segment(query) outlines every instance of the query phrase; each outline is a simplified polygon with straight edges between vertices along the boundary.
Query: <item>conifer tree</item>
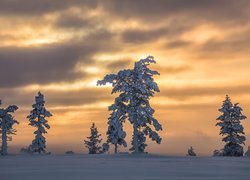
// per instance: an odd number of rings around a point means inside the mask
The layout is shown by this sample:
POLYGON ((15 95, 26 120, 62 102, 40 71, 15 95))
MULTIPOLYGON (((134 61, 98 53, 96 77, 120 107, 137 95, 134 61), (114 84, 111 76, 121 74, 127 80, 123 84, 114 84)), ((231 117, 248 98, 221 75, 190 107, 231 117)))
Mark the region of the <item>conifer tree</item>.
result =
MULTIPOLYGON (((12 136, 10 135, 14 135, 16 134, 16 130, 13 127, 14 124, 18 124, 20 123, 16 120, 14 118, 11 113, 13 113, 19 108, 15 105, 11 105, 6 108, 0 108, 0 130, 2 143, 1 150, 1 155, 7 155, 8 153, 7 148, 8 150, 8 146, 7 141, 11 141, 12 140, 12 136)), ((0 107, 2 103, 0 99, 0 107)))
POLYGON ((35 139, 33 140, 31 145, 29 146, 28 151, 31 153, 37 153, 41 154, 42 153, 46 153, 46 138, 42 135, 48 132, 45 130, 50 128, 50 127, 47 120, 44 118, 50 117, 53 115, 48 111, 46 110, 45 105, 44 95, 40 92, 38 92, 38 94, 35 98, 35 104, 32 105, 33 108, 29 115, 26 117, 28 118, 30 123, 28 124, 38 129, 34 132, 35 136, 35 139))
POLYGON ((147 145, 145 143, 147 136, 159 144, 161 141, 161 139, 157 132, 158 131, 162 130, 162 126, 158 122, 153 116, 154 112, 155 112, 153 108, 151 108, 149 101, 150 97, 153 97, 156 92, 160 92, 158 86, 153 77, 160 74, 159 73, 148 68, 149 65, 156 62, 152 56, 148 56, 147 58, 139 60, 138 62, 135 62, 133 69, 120 70, 117 74, 110 74, 105 76, 103 80, 97 82, 97 85, 106 85, 107 83, 111 83, 113 87, 112 94, 119 93, 119 95, 116 99, 115 108, 120 110, 124 113, 117 114, 114 120, 119 123, 123 123, 127 118, 133 127, 133 133, 132 146, 131 150, 136 153, 142 153, 147 145), (153 130, 151 126, 153 126, 153 130))
POLYGON ((113 111, 112 112, 108 120, 107 142, 113 144, 115 148, 114 149, 114 153, 117 154, 118 150, 118 145, 123 145, 121 146, 127 147, 127 144, 125 140, 126 134, 126 133, 123 129, 123 124, 126 118, 126 111, 123 110, 126 109, 125 105, 122 104, 119 100, 119 98, 116 98, 116 100, 114 104, 113 104, 109 107, 109 111, 113 111))
POLYGON ((103 153, 102 148, 102 146, 100 144, 102 140, 101 138, 100 140, 101 134, 100 135, 97 129, 97 127, 95 127, 95 123, 92 123, 92 125, 90 129, 90 136, 86 138, 89 140, 84 140, 85 147, 89 150, 89 154, 98 154, 103 153))
POLYGON ((220 133, 223 137, 222 141, 226 143, 223 150, 223 156, 243 156, 244 153, 242 145, 246 139, 244 135, 244 129, 242 125, 241 124, 241 120, 247 119, 245 118, 247 117, 243 115, 241 111, 242 111, 242 108, 237 103, 233 105, 228 95, 227 94, 225 101, 223 101, 223 105, 222 106, 219 110, 222 114, 217 119, 217 120, 221 121, 216 124, 216 126, 221 126, 220 133))

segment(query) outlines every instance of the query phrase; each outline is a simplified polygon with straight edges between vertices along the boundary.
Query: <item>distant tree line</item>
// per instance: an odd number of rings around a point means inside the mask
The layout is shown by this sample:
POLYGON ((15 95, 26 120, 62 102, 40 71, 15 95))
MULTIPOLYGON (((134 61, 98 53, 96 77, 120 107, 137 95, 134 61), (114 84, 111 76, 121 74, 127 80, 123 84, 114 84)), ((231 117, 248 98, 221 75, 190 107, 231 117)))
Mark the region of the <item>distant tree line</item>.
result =
MULTIPOLYGON (((85 146, 89 150, 89 154, 100 154, 108 151, 111 144, 114 145, 114 154, 118 153, 118 147, 120 146, 127 147, 127 143, 125 140, 127 134, 123 128, 123 124, 127 121, 132 125, 133 132, 130 151, 133 153, 146 153, 145 149, 148 145, 146 143, 147 137, 159 144, 160 144, 162 139, 157 132, 162 130, 162 126, 154 116, 155 111, 151 106, 149 100, 156 93, 160 92, 158 85, 154 80, 154 75, 160 75, 158 72, 150 69, 149 65, 156 62, 152 56, 148 56, 148 57, 135 62, 133 69, 127 69, 119 71, 117 74, 108 74, 103 79, 98 81, 97 85, 105 85, 108 83, 112 84, 112 94, 118 94, 113 103, 108 108, 110 115, 108 119, 107 141, 101 145, 102 140, 95 124, 93 123, 90 129, 90 135, 84 141, 85 146)), ((223 149, 214 151, 214 155, 219 156, 244 156, 243 146, 246 139, 244 135, 244 129, 240 122, 247 118, 242 113, 242 109, 237 102, 233 105, 228 95, 227 95, 222 107, 218 110, 222 113, 217 119, 219 122, 215 125, 220 127, 220 133, 223 137, 222 141, 226 143, 223 149)), ((32 106, 32 109, 27 117, 29 121, 29 125, 35 127, 36 131, 34 132, 35 138, 27 148, 22 148, 21 151, 27 153, 47 154, 46 149, 46 140, 43 134, 45 134, 50 127, 47 120, 47 119, 53 115, 45 108, 45 101, 44 96, 40 91, 35 98, 35 102, 32 106)), ((11 140, 16 131, 13 126, 19 122, 13 118, 13 113, 19 108, 15 105, 11 105, 6 108, 0 108, 0 129, 2 144, 0 153, 3 155, 7 155, 7 141, 11 140)), ((188 156, 197 156, 192 146, 188 151, 188 156)), ((67 154, 73 154, 73 151, 68 151, 67 154)))

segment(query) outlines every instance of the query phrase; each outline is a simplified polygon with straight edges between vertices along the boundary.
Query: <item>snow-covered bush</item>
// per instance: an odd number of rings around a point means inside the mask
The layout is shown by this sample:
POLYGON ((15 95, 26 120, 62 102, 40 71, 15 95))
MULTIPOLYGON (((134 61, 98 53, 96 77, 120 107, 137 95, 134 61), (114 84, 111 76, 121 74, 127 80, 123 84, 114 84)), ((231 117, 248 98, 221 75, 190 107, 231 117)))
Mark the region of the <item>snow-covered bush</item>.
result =
POLYGON ((187 156, 196 156, 196 152, 195 154, 193 147, 191 146, 188 150, 187 156))
POLYGON ((97 127, 95 127, 95 123, 92 123, 92 125, 90 129, 90 136, 86 138, 89 140, 84 140, 85 147, 89 150, 89 154, 98 154, 103 153, 103 149, 101 145, 100 144, 102 140, 101 138, 100 140, 101 134, 100 135, 97 129, 97 127))
POLYGON ((29 115, 26 117, 28 118, 30 123, 28 124, 38 129, 33 133, 35 134, 35 138, 32 142, 32 144, 26 149, 31 153, 37 153, 41 154, 42 153, 46 153, 46 141, 44 136, 42 135, 48 132, 45 130, 50 128, 50 127, 47 120, 44 118, 50 117, 53 115, 48 111, 46 110, 45 105, 44 95, 40 92, 38 92, 38 94, 35 98, 35 104, 32 105, 33 108, 29 115))
POLYGON ((213 151, 213 155, 214 157, 219 156, 223 156, 223 149, 221 150, 215 150, 213 151))
MULTIPOLYGON (((7 155, 8 153, 7 148, 8 150, 8 146, 7 141, 11 141, 12 140, 12 136, 10 135, 15 135, 16 131, 13 127, 14 124, 18 124, 20 123, 16 120, 14 118, 11 113, 13 113, 19 108, 15 105, 11 105, 6 108, 0 108, 0 134, 2 143, 0 153, 2 155, 7 155)), ((2 102, 0 99, 0 107, 2 103, 2 102)))
POLYGON ((243 151, 242 143, 244 146, 244 142, 246 139, 244 135, 244 129, 242 125, 241 124, 241 120, 247 119, 245 118, 247 117, 243 115, 241 111, 242 111, 242 108, 237 103, 233 105, 228 95, 227 95, 225 101, 224 99, 222 107, 218 110, 222 113, 217 119, 219 122, 215 125, 221 127, 220 132, 221 135, 224 136, 222 140, 226 143, 223 149, 223 156, 243 156, 244 152, 243 151))
POLYGON ((250 146, 248 146, 248 150, 245 152, 245 156, 250 157, 250 146))
POLYGON ((97 85, 106 85, 107 83, 111 83, 113 87, 112 94, 119 93, 119 96, 115 99, 115 103, 108 108, 112 112, 108 122, 109 128, 107 133, 108 137, 108 143, 112 143, 116 146, 117 144, 121 145, 126 146, 125 138, 127 134, 123 131, 122 124, 127 120, 132 124, 133 128, 133 133, 132 146, 131 150, 136 153, 140 153, 144 152, 146 145, 146 136, 157 142, 159 145, 161 142, 161 138, 156 131, 162 130, 162 126, 159 123, 153 116, 154 112, 155 112, 153 108, 151 108, 149 101, 150 97, 153 97, 155 93, 160 91, 157 84, 154 80, 154 76, 159 74, 158 72, 153 70, 149 69, 149 65, 156 62, 152 56, 148 56, 147 58, 139 60, 138 62, 135 62, 133 69, 127 69, 119 71, 117 74, 110 74, 105 76, 104 79, 97 82, 97 85))
POLYGON ((76 154, 72 151, 66 151, 65 154, 68 155, 73 155, 76 154))
POLYGON ((108 143, 104 143, 102 146, 102 152, 104 153, 108 151, 109 149, 109 144, 108 143))

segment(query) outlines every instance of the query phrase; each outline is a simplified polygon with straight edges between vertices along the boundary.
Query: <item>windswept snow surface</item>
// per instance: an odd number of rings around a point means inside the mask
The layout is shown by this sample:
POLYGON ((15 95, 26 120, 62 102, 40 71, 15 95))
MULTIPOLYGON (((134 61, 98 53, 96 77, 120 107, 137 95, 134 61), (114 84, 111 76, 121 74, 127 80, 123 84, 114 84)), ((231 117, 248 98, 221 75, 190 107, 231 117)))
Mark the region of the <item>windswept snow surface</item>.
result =
POLYGON ((4 157, 0 157, 0 180, 80 180, 145 180, 198 180, 250 180, 250 158, 244 157, 175 157, 151 155, 128 155, 123 155, 43 155, 39 156, 35 155, 11 155, 4 157))

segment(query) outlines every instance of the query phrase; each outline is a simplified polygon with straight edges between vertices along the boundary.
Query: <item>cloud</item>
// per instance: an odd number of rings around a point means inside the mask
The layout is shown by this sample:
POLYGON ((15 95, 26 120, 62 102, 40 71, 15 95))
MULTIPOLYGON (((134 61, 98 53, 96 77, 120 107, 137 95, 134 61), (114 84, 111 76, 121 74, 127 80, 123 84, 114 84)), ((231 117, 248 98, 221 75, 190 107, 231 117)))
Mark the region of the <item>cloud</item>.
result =
POLYGON ((83 28, 87 28, 91 27, 91 20, 89 19, 83 18, 76 15, 75 15, 69 14, 71 15, 61 15, 57 20, 55 24, 56 27, 63 28, 69 28, 76 29, 83 28))
POLYGON ((160 74, 163 73, 167 75, 172 74, 182 73, 187 71, 191 71, 192 69, 191 67, 187 65, 175 66, 162 66, 156 65, 156 67, 154 69, 158 71, 160 74))
POLYGON ((24 85, 37 83, 38 84, 44 84, 53 82, 58 81, 71 81, 78 78, 86 76, 86 74, 74 72, 74 67, 81 58, 85 63, 89 63, 91 54, 99 50, 94 47, 81 46, 80 44, 66 45, 68 44, 55 44, 38 47, 8 47, 0 48, 0 64, 1 62, 0 71, 0 81, 1 87, 11 87, 20 86, 24 85))
POLYGON ((82 9, 87 8, 94 8, 98 5, 96 0, 70 0, 72 1, 64 0, 52 0, 54 1, 48 0, 39 0, 35 1, 31 0, 21 0, 23 1, 15 0, 1 0, 0 3, 0 14, 5 15, 12 15, 21 16, 19 15, 26 16, 36 16, 43 15, 47 13, 53 13, 58 11, 62 11, 69 8, 76 7, 81 7, 82 9))
POLYGON ((125 42, 136 43, 142 43, 150 41, 154 41, 161 37, 162 35, 166 33, 166 30, 164 29, 148 30, 144 30, 137 29, 133 30, 130 30, 123 32, 121 36, 122 36, 122 40, 125 42))
POLYGON ((182 24, 180 24, 176 22, 175 23, 171 22, 170 24, 165 27, 163 27, 152 29, 130 29, 122 32, 121 35, 121 39, 125 42, 137 44, 141 43, 154 42, 158 40, 159 39, 173 39, 180 35, 184 32, 190 29, 191 27, 190 25, 182 24))
POLYGON ((110 40, 113 36, 109 32, 100 30, 101 31, 96 31, 83 38, 79 39, 71 39, 68 41, 60 43, 46 44, 41 46, 17 47, 0 47, 0 80, 1 88, 22 86, 32 84, 47 84, 55 82, 63 82, 74 81, 78 79, 87 78, 88 74, 81 72, 75 71, 77 65, 83 65, 85 66, 89 64, 94 63, 92 56, 97 53, 105 51, 106 52, 112 51, 118 48, 112 45, 105 42, 110 40), (105 46, 102 44, 105 43, 105 46))
POLYGON ((111 90, 107 88, 101 88, 95 87, 97 88, 86 88, 77 90, 61 91, 55 91, 57 90, 47 92, 47 98, 49 99, 51 107, 52 106, 69 106, 86 105, 90 105, 95 103, 100 102, 112 101, 113 97, 111 95, 111 90))
POLYGON ((249 10, 250 6, 249 1, 245 0, 233 1, 235 0, 222 0, 218 1, 214 0, 199 0, 201 1, 193 0, 158 0, 157 2, 153 0, 140 0, 134 1, 110 0, 102 4, 109 12, 125 18, 137 18, 150 21, 156 21, 167 19, 172 17, 170 16, 178 16, 180 17, 184 15, 191 21, 199 19, 208 21, 212 19, 213 20, 224 20, 231 21, 235 19, 239 20, 240 19, 246 21, 249 14, 249 10), (196 18, 189 19, 189 17, 194 17, 196 18))
POLYGON ((239 59, 246 58, 250 51, 250 42, 249 27, 246 27, 246 30, 242 30, 238 32, 234 32, 227 36, 223 38, 213 38, 201 44, 198 44, 192 43, 188 46, 190 51, 195 51, 196 53, 192 55, 195 58, 201 60, 212 60, 216 59, 218 61, 224 60, 225 61, 231 60, 238 61, 239 59))
POLYGON ((249 94, 250 90, 250 86, 248 85, 240 85, 236 86, 223 86, 219 87, 217 86, 211 87, 213 86, 194 87, 190 87, 174 88, 165 88, 161 89, 160 97, 161 96, 162 96, 179 99, 182 98, 180 99, 196 96, 209 96, 218 95, 222 96, 222 99, 226 94, 230 95, 249 94))
POLYGON ((209 41, 201 46, 200 50, 202 51, 200 52, 208 52, 216 55, 217 54, 223 52, 223 54, 228 54, 229 56, 233 53, 243 53, 241 52, 249 53, 250 51, 250 37, 247 36, 243 38, 245 39, 227 40, 220 41, 216 40, 213 40, 209 41))
MULTIPOLYGON (((15 104, 20 105, 25 107, 29 107, 33 102, 38 90, 40 90, 44 93, 47 100, 50 106, 55 107, 63 107, 72 106, 89 105, 101 102, 108 102, 112 103, 114 98, 111 94, 111 88, 89 87, 90 88, 86 87, 74 90, 70 89, 66 90, 48 89, 39 89, 23 90, 19 88, 0 89, 1 98, 0 98, 3 102, 3 104, 15 104)), ((235 103, 239 94, 249 94, 250 90, 250 86, 242 85, 243 86, 213 87, 195 87, 173 88, 161 88, 161 92, 156 97, 162 98, 166 97, 178 100, 182 100, 188 98, 195 97, 193 96, 202 97, 221 96, 221 101, 215 103, 221 102, 224 98, 226 94, 230 95, 235 103)), ((212 106, 215 104, 191 104, 194 102, 189 102, 189 104, 184 104, 172 105, 167 105, 168 108, 174 107, 189 108, 202 109, 206 106, 212 106)), ((163 106, 161 105, 157 105, 158 108, 163 106)))
POLYGON ((10 104, 15 104, 19 106, 21 106, 21 108, 27 107, 31 107, 35 100, 35 95, 37 95, 37 92, 40 91, 45 95, 45 97, 47 104, 51 107, 58 107, 77 106, 90 105, 99 102, 112 101, 113 97, 112 95, 111 97, 111 89, 107 88, 97 88, 99 87, 88 88, 84 87, 86 88, 81 88, 76 90, 72 90, 72 89, 60 91, 55 89, 53 90, 34 89, 28 90, 23 90, 19 88, 13 89, 0 89, 0 95, 1 95, 0 99, 1 99, 4 106, 6 106, 10 104))
POLYGON ((120 59, 106 63, 104 64, 106 64, 105 67, 107 71, 107 73, 113 73, 111 72, 115 73, 120 70, 123 69, 127 69, 131 67, 132 66, 130 66, 133 61, 130 59, 120 59))
POLYGON ((166 48, 174 49, 181 48, 185 48, 193 44, 192 43, 192 42, 181 40, 175 40, 173 41, 167 42, 166 44, 166 48))
MULTIPOLYGON (((248 22, 250 11, 250 4, 248 0, 219 0, 221 1, 213 0, 158 0, 138 0, 134 1, 114 0, 108 0, 104 1, 100 0, 70 0, 72 1, 64 0, 38 0, 34 2, 33 0, 0 0, 0 13, 5 16, 7 15, 14 16, 26 16, 26 18, 30 17, 56 13, 64 11, 68 9, 76 8, 84 11, 99 8, 108 13, 110 17, 118 17, 124 19, 136 19, 154 23, 167 21, 168 19, 175 18, 180 18, 190 22, 196 21, 203 22, 217 22, 223 24, 248 22)), ((102 14, 101 16, 106 16, 106 14, 102 14)))

